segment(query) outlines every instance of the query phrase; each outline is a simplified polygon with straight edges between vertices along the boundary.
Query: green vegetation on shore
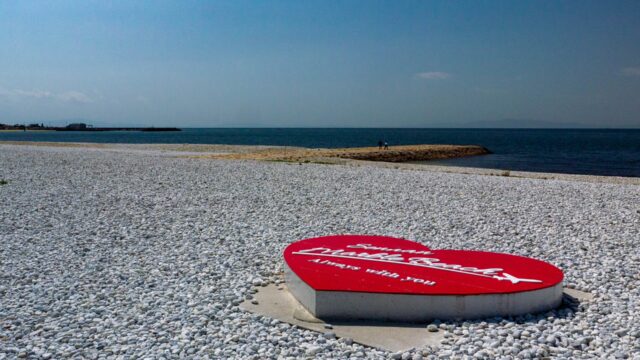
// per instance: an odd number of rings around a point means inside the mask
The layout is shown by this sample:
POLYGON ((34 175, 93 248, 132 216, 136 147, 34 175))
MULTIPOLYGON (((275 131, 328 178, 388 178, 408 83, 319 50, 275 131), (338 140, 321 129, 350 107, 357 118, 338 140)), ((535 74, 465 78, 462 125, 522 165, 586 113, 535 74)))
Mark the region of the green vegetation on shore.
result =
POLYGON ((4 179, 0 179, 0 185, 7 185, 9 182, 8 181, 4 179))

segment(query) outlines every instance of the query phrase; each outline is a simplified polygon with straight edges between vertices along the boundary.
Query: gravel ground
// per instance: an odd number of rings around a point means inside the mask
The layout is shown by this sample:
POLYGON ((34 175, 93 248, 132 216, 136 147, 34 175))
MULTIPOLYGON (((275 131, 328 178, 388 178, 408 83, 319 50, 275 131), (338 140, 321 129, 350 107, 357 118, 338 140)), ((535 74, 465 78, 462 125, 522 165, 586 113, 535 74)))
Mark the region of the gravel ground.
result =
POLYGON ((20 357, 51 359, 71 357, 170 358, 184 357, 219 358, 459 358, 640 358, 640 186, 590 183, 390 169, 377 167, 204 160, 166 157, 152 152, 125 153, 71 148, 24 147, 4 144, 0 148, 0 177, 9 181, 0 187, 0 359, 20 357), (237 305, 264 283, 281 281, 282 249, 293 240, 337 233, 379 234, 414 239, 434 248, 484 249, 541 258, 564 269, 567 286, 593 293, 595 300, 581 303, 568 301, 557 311, 511 319, 434 323, 447 337, 440 346, 393 354, 297 328, 239 310, 237 305))

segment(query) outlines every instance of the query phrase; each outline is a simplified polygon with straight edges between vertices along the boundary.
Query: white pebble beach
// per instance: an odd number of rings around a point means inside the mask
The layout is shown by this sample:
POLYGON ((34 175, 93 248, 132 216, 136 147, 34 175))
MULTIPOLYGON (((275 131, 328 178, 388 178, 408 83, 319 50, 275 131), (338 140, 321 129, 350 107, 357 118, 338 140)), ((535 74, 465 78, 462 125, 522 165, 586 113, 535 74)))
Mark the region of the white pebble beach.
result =
POLYGON ((452 173, 432 170, 396 169, 364 164, 358 166, 202 159, 172 156, 171 152, 12 145, 0 145, 0 178, 8 182, 0 187, 0 359, 125 358, 223 358, 254 359, 343 358, 454 359, 463 358, 512 359, 533 358, 640 358, 640 185, 633 184, 452 173), (441 345, 395 353, 363 346, 346 339, 330 337, 241 310, 238 305, 264 284, 282 282, 283 249, 295 240, 333 234, 376 234, 411 239, 437 249, 470 249, 509 253, 542 259, 564 270, 566 287, 590 293, 593 300, 567 301, 557 310, 514 318, 432 322, 446 336, 441 345))

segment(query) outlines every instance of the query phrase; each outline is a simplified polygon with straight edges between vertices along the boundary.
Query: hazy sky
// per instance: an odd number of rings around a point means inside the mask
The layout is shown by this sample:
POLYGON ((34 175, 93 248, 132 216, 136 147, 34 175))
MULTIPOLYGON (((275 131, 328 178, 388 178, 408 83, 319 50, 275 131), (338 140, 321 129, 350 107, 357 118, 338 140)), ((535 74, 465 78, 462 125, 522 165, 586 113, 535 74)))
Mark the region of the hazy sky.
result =
POLYGON ((0 1, 0 122, 10 123, 35 121, 63 125, 70 119, 85 119, 94 125, 215 126, 326 126, 405 127, 460 126, 471 122, 522 119, 600 127, 640 127, 640 1, 254 1, 14 1, 0 1))

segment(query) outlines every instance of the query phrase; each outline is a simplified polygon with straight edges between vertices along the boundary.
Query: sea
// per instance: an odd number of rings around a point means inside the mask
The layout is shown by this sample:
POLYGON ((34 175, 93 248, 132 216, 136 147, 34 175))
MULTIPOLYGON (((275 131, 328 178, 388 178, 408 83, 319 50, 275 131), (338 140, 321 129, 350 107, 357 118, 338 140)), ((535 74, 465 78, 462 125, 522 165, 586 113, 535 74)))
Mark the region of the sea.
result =
POLYGON ((431 144, 467 144, 480 145, 489 149, 493 154, 456 159, 428 161, 432 164, 523 171, 635 177, 640 177, 640 129, 471 129, 389 128, 184 128, 179 132, 148 132, 126 131, 84 132, 29 131, 25 132, 0 132, 0 140, 109 143, 230 144, 295 146, 315 148, 327 148, 377 146, 378 140, 387 141, 390 145, 431 144))

